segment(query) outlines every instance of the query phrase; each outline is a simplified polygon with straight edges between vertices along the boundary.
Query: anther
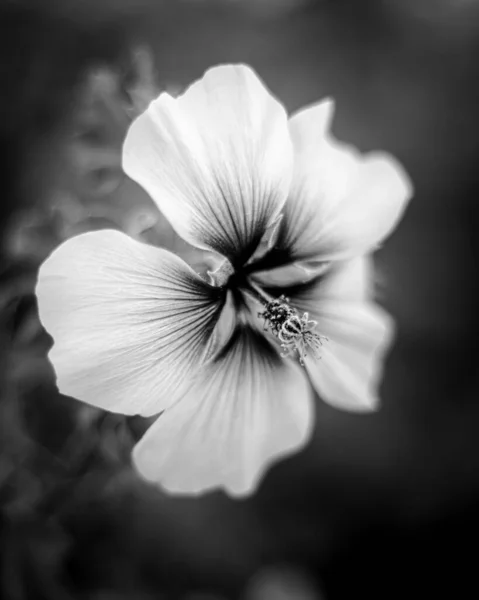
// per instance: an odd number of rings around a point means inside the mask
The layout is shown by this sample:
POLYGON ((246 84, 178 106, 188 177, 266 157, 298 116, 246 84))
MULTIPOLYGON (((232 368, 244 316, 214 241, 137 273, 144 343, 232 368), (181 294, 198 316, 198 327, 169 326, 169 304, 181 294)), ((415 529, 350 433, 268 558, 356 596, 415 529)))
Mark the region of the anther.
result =
POLYGON ((264 330, 270 330, 275 337, 277 337, 283 350, 282 356, 286 357, 295 352, 298 354, 300 364, 304 366, 304 360, 310 350, 316 359, 320 359, 320 350, 324 341, 329 339, 315 331, 318 323, 310 318, 306 311, 301 317, 296 310, 290 306, 287 298, 283 295, 278 298, 265 303, 265 310, 257 314, 264 319, 264 330))

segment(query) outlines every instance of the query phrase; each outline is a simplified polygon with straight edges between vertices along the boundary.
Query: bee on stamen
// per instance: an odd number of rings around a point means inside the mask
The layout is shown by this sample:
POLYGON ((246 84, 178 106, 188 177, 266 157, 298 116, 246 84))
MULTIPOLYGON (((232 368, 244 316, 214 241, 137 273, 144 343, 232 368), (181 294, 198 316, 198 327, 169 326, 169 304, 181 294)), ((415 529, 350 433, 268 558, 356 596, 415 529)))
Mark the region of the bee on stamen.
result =
POLYGON ((278 339, 283 350, 281 356, 286 357, 295 352, 298 354, 300 364, 304 366, 304 360, 309 349, 316 359, 321 359, 320 350, 324 340, 328 338, 316 332, 317 322, 309 318, 309 313, 305 312, 301 317, 297 311, 288 304, 288 299, 283 295, 277 299, 271 300, 265 304, 265 310, 259 313, 258 316, 264 318, 264 331, 270 330, 278 339))

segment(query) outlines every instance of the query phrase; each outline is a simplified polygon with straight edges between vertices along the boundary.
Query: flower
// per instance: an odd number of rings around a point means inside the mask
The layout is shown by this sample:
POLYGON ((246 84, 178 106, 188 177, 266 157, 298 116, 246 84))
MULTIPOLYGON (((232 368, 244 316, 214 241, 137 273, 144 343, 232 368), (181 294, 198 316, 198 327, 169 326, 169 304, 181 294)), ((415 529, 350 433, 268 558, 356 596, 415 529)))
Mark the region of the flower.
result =
POLYGON ((55 339, 50 355, 61 392, 110 411, 147 416, 160 415, 133 451, 133 461, 142 476, 172 492, 197 493, 220 486, 233 495, 252 493, 270 463, 301 448, 308 440, 313 426, 313 389, 330 404, 347 410, 369 410, 375 407, 382 360, 391 338, 391 320, 371 299, 369 254, 394 228, 412 191, 409 180, 397 162, 386 153, 363 154, 333 139, 328 130, 334 106, 329 99, 298 112, 288 120, 285 110, 247 65, 214 67, 176 99, 163 92, 131 125, 124 144, 123 165, 127 174, 143 186, 182 238, 219 259, 207 275, 200 275, 172 252, 141 243, 110 229, 83 234, 66 241, 42 265, 36 290, 41 321, 55 339))

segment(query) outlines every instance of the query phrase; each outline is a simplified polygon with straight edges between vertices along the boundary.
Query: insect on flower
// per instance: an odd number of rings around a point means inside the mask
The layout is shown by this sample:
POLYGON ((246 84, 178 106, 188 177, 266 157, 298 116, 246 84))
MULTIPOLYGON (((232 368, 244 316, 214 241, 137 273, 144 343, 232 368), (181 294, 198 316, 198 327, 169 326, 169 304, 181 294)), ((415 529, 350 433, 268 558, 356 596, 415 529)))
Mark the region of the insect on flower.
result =
POLYGON ((146 190, 182 239, 217 259, 206 273, 200 275, 170 251, 140 243, 117 231, 105 230, 83 234, 66 241, 41 266, 37 288, 40 319, 55 341, 49 355, 62 393, 110 411, 147 416, 160 415, 133 450, 133 461, 140 474, 172 492, 197 493, 220 486, 233 495, 252 493, 270 463, 305 446, 312 432, 314 392, 334 406, 348 410, 372 410, 377 404, 377 391, 384 355, 391 341, 391 320, 371 299, 369 255, 395 227, 412 192, 408 178, 394 158, 384 153, 361 154, 329 134, 333 103, 328 99, 290 116, 247 65, 228 65, 213 68, 176 99, 164 92, 132 123, 123 148, 123 166, 126 173, 146 190))

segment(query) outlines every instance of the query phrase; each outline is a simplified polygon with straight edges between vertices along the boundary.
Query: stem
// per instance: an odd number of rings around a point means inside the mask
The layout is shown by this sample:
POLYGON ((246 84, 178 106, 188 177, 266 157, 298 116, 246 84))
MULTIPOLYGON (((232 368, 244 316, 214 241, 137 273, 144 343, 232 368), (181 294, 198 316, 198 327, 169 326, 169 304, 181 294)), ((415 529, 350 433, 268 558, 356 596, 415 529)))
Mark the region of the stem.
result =
POLYGON ((247 292, 253 297, 261 303, 261 304, 265 306, 271 302, 274 298, 268 294, 265 293, 258 285, 254 283, 250 280, 248 280, 246 289, 244 290, 247 292))

